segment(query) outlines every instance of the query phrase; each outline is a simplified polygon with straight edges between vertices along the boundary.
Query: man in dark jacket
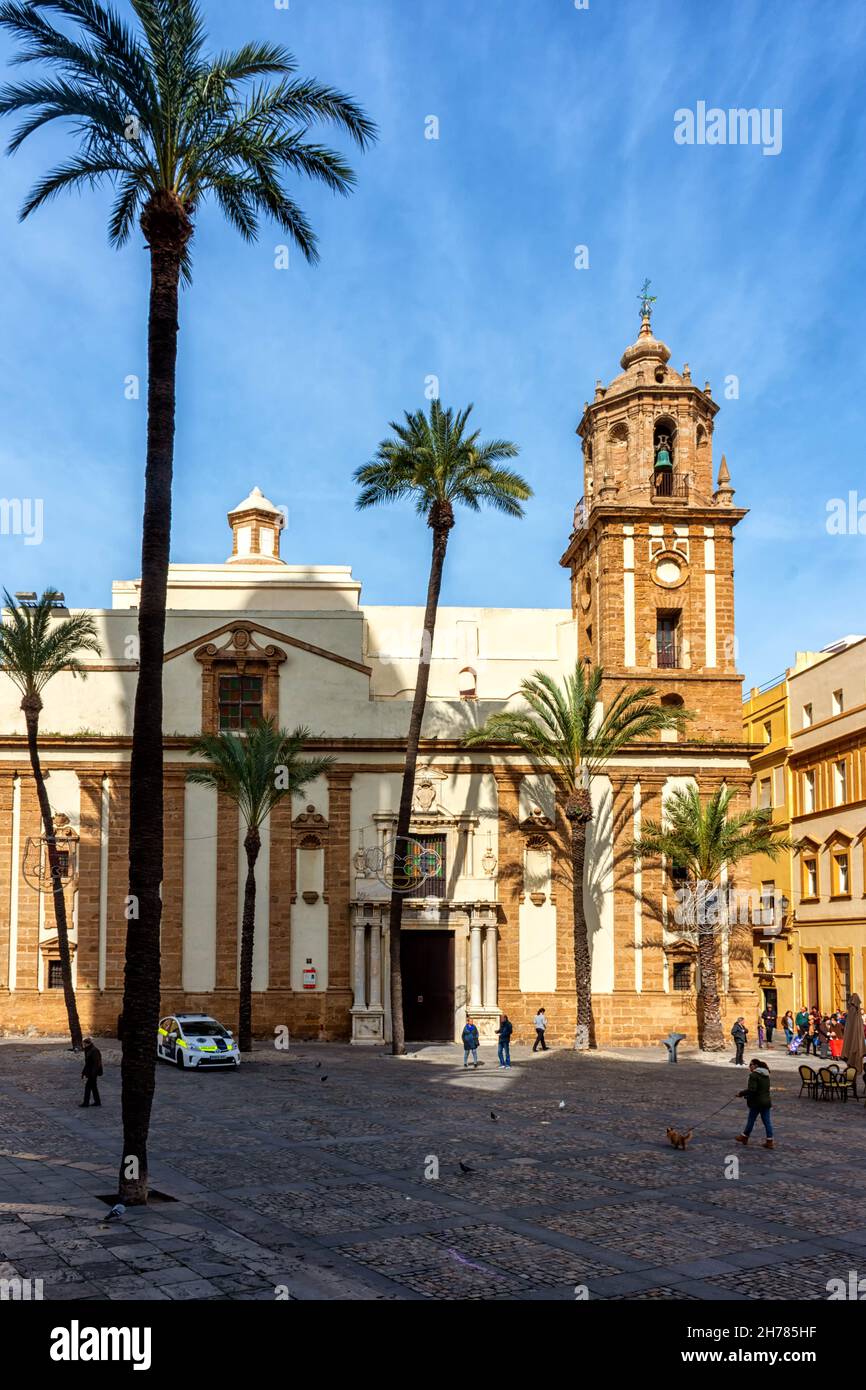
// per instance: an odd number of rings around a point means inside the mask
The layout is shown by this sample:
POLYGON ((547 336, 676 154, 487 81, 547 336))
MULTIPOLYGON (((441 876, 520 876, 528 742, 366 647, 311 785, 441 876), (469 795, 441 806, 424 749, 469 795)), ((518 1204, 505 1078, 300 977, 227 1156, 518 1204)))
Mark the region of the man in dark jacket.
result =
POLYGON ((764 1148, 774 1149, 773 1130, 770 1111, 771 1107, 770 1074, 767 1065, 761 1060, 754 1059, 749 1063, 750 1073, 747 1089, 738 1094, 746 1099, 749 1109, 747 1122, 742 1133, 736 1137, 736 1142, 746 1145, 756 1120, 760 1115, 766 1134, 764 1148))
POLYGON ((510 1058, 510 1040, 513 1030, 513 1025, 504 1013, 500 1018, 500 1023, 498 1031, 498 1055, 500 1068, 510 1069, 511 1065, 510 1058))
POLYGON ((766 1031, 766 1040, 768 1045, 772 1044, 773 1032, 777 1025, 777 1019, 775 1006, 768 1003, 763 1011, 762 1016, 766 1031))
POLYGON ((95 1106, 101 1105, 98 1089, 97 1080, 103 1073, 101 1053, 89 1036, 83 1039, 84 1053, 84 1061, 82 1076, 85 1080, 84 1098, 80 1107, 89 1107, 91 1095, 95 1106))
POLYGON ((476 1069, 478 1065, 477 1051, 479 1044, 479 1036, 477 1027, 471 1017, 467 1017, 465 1026, 462 1032, 462 1039, 464 1050, 464 1069, 468 1067, 470 1052, 472 1056, 472 1064, 476 1069))
POLYGON ((748 1032, 745 1023, 744 1017, 740 1016, 736 1021, 731 1031, 731 1035, 734 1041, 736 1050, 735 1057, 731 1059, 734 1064, 739 1065, 744 1065, 744 1050, 748 1037, 748 1032))

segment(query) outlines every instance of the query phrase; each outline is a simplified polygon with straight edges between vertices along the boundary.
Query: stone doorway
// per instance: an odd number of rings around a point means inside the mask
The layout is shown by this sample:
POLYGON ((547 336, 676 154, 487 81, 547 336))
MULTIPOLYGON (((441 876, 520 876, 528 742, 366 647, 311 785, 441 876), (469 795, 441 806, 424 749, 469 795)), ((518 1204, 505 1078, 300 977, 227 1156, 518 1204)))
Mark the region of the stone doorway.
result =
POLYGON ((403 1009, 406 1040, 414 1041, 454 1041, 454 936, 452 931, 434 930, 413 930, 401 932, 401 963, 403 986, 403 1009))

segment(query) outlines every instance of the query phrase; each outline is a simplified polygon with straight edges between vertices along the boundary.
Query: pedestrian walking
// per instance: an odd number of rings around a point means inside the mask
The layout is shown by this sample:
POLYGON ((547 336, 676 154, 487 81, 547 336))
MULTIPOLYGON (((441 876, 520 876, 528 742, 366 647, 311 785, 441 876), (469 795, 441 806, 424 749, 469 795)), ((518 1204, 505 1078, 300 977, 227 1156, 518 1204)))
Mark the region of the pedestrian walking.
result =
POLYGON ((497 1034, 498 1040, 498 1051, 499 1065, 501 1069, 510 1069, 511 1065, 510 1056, 510 1040, 513 1030, 513 1026, 506 1014, 502 1014, 497 1034))
POLYGON ((796 1015, 796 1025, 797 1031, 801 1039, 805 1039, 808 1033, 809 1013, 803 1005, 796 1015))
POLYGON ((535 1017, 534 1024, 536 1031, 536 1040, 532 1048, 533 1054, 540 1047, 542 1051, 548 1050, 545 1040, 545 1032, 547 1024, 545 1010, 542 1006, 538 1011, 535 1017))
POLYGON ((772 1045, 773 1037, 773 1033, 777 1025, 777 1016, 775 1007, 772 1003, 768 1003, 762 1013, 762 1017, 766 1032, 766 1039, 768 1046, 772 1045))
POLYGON ((757 1030, 758 1046, 759 1050, 763 1050, 765 1039, 765 1030, 762 1018, 759 1014, 757 1024, 757 1030))
POLYGON ((478 1068, 477 1050, 479 1043, 479 1037, 477 1027, 469 1016, 467 1018, 462 1034, 462 1040, 464 1048, 464 1069, 468 1067, 468 1060, 471 1053, 473 1067, 478 1068))
POLYGON ((731 1030, 731 1035, 734 1041, 736 1051, 735 1057, 731 1059, 732 1063, 738 1065, 744 1065, 744 1049, 748 1039, 748 1033, 743 1016, 739 1016, 736 1021, 731 1030))
POLYGON ((786 1040, 786 1043, 789 1048, 793 1039, 795 1030, 795 1024, 792 1012, 788 1010, 783 1017, 782 1021, 782 1025, 786 1040))
POLYGON ((85 1037, 83 1041, 84 1055, 84 1063, 82 1071, 82 1076, 85 1080, 84 1100, 80 1103, 80 1108, 88 1108, 92 1096, 94 1106, 101 1106, 97 1082, 98 1078, 103 1075, 101 1052, 94 1044, 90 1037, 85 1037))
POLYGON ((774 1140, 771 1116, 771 1086, 769 1068, 763 1059, 753 1059, 749 1065, 750 1073, 747 1088, 738 1094, 747 1100, 748 1108, 748 1118, 742 1133, 736 1137, 736 1142, 747 1145, 756 1120, 760 1116, 766 1135, 763 1147, 770 1149, 774 1149, 774 1140))

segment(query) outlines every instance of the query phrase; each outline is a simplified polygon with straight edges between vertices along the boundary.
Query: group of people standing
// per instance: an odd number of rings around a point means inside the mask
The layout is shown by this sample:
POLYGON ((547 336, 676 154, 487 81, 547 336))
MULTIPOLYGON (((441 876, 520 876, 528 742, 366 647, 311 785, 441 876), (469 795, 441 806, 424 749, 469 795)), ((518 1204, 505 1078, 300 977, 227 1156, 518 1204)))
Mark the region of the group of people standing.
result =
POLYGON ((841 1053, 847 1018, 847 1014, 837 1010, 830 1014, 823 1014, 815 1007, 808 1010, 804 1006, 795 1015, 789 1010, 783 1017, 782 1024, 788 1048, 792 1053, 803 1052, 826 1058, 830 1056, 839 1057, 841 1053))
MULTIPOLYGON (((801 1052, 823 1058, 841 1057, 848 1014, 838 1010, 826 1015, 814 1007, 807 1010, 804 1006, 795 1014, 790 1009, 778 1021, 775 1006, 769 1005, 758 1015, 757 1030, 758 1049, 772 1046, 774 1033, 780 1027, 784 1034, 787 1050, 793 1054, 801 1052)), ((730 1030, 735 1046, 734 1064, 743 1065, 743 1052, 748 1040, 748 1028, 742 1015, 730 1030)))
MULTIPOLYGON (((497 1031, 498 1061, 500 1069, 511 1069, 510 1048, 513 1025, 506 1014, 501 1014, 497 1031)), ((484 1063, 479 1063, 477 1053, 479 1042, 478 1027, 468 1015, 462 1034, 464 1053, 464 1069, 468 1068, 470 1055, 472 1059, 472 1066, 476 1068, 484 1063)), ((536 1039, 532 1049, 533 1053, 540 1047, 543 1052, 548 1050, 545 1039, 547 1024, 545 1008, 541 1007, 535 1017, 534 1024, 536 1032, 536 1039)))

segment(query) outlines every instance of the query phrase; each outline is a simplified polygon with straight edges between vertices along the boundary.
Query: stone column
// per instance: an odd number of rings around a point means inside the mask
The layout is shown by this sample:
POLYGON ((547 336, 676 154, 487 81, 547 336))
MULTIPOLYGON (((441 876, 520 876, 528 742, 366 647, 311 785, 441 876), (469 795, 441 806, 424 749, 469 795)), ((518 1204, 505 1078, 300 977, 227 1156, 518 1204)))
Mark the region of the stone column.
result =
POLYGON ((13 768, 3 769, 0 773, 0 993, 8 990, 10 950, 11 944, 12 878, 17 869, 16 857, 13 852, 13 817, 15 772, 13 768))
POLYGON ((497 950, 497 926, 493 923, 486 927, 485 934, 484 1006, 487 1009, 498 1009, 498 973, 497 950))
MULTIPOLYGON (((80 800, 80 833, 78 863, 78 917, 77 934, 76 989, 81 993, 99 988, 99 941, 101 885, 103 773, 97 771, 79 772, 80 800)), ((96 1026, 89 1014, 86 1026, 96 1026)))
POLYGON ((473 918, 470 923, 470 999, 469 1003, 470 1011, 482 1008, 482 930, 481 923, 473 918))
POLYGON ((361 921, 355 921, 354 926, 353 1005, 354 1009, 366 1009, 367 1005, 366 996, 366 980, 365 957, 366 925, 361 921))
POLYGON ((182 991, 184 852, 185 798, 185 769, 166 765, 165 771, 164 812, 164 854, 163 899, 161 937, 161 984, 164 991, 182 991))
POLYGON ((375 921, 371 924, 370 939, 370 991, 369 1008, 374 1009, 382 1009, 382 974, 381 927, 379 921, 375 921))

